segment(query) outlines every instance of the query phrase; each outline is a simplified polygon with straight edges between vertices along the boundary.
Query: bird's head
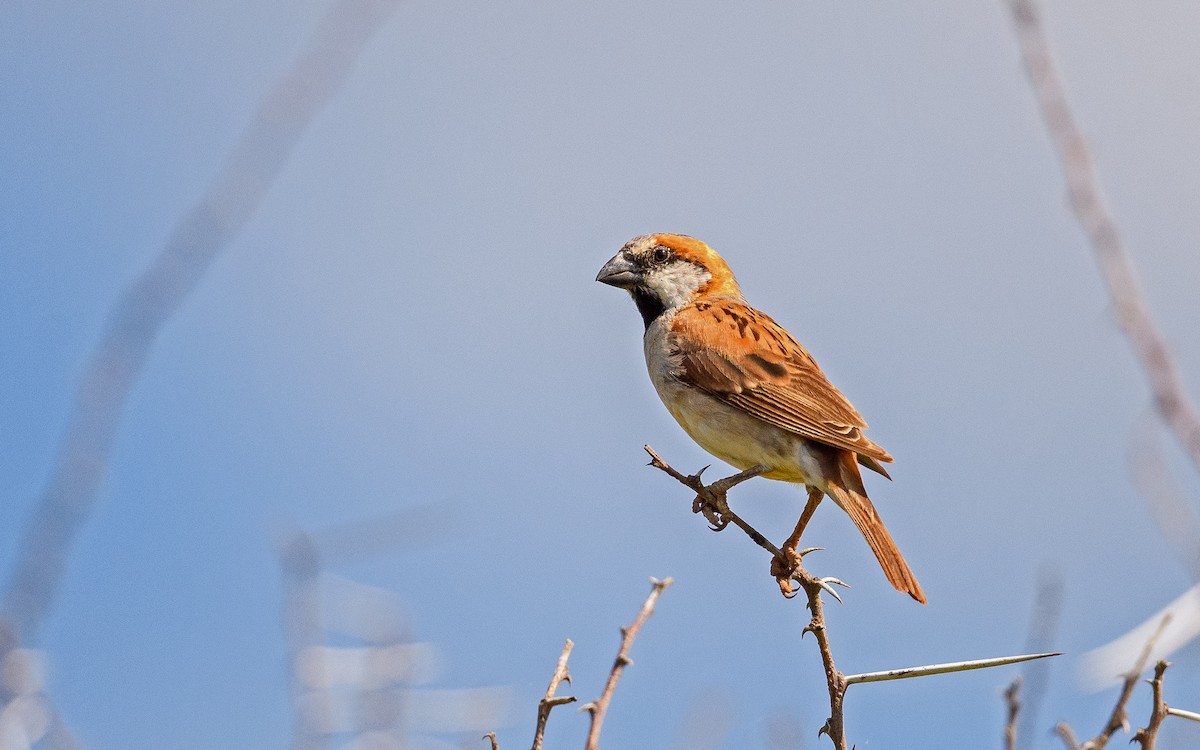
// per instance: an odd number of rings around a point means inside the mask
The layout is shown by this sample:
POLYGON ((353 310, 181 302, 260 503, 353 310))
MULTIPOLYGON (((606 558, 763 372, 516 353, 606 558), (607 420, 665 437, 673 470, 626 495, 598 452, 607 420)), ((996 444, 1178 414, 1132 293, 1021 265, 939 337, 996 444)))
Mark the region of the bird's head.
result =
POLYGON ((603 266, 596 278, 600 282, 628 290, 634 299, 647 327, 664 312, 677 309, 701 297, 722 296, 741 299, 740 289, 729 267, 721 257, 703 242, 688 236, 672 234, 649 234, 632 239, 611 259, 603 266))

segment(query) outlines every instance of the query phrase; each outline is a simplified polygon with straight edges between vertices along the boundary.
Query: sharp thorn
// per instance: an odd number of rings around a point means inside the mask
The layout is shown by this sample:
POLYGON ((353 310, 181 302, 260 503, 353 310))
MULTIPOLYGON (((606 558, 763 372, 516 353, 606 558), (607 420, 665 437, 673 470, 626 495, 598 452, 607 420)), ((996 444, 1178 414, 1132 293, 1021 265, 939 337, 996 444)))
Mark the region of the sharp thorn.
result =
POLYGON ((821 579, 819 583, 822 589, 829 593, 832 596, 840 603, 844 604, 844 603, 840 596, 826 581, 827 580, 821 579))

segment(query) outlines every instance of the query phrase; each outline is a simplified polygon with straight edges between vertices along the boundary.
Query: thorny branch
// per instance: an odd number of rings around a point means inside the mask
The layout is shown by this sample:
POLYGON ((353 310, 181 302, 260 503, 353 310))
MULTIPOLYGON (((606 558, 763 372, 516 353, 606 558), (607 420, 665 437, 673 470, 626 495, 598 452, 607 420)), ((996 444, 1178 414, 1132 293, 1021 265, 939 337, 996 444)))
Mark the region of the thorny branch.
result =
MULTIPOLYGON (((765 467, 756 467, 705 486, 700 479, 703 470, 694 475, 684 475, 666 464, 649 445, 645 449, 652 459, 650 465, 663 471, 697 493, 692 512, 703 513, 714 531, 721 531, 731 523, 744 530, 750 538, 773 555, 773 559, 783 565, 787 579, 779 581, 783 593, 790 598, 791 590, 788 581, 797 582, 805 592, 811 617, 801 634, 814 633, 825 673, 830 702, 830 715, 817 734, 827 734, 837 750, 846 750, 843 707, 846 690, 853 684, 904 679, 1006 665, 1058 655, 1053 653, 1033 654, 937 664, 850 675, 845 675, 836 668, 828 636, 821 594, 826 592, 841 600, 830 584, 847 585, 837 579, 816 577, 804 569, 800 557, 819 548, 802 550, 795 559, 786 559, 783 552, 729 508, 726 497, 727 491, 737 484, 765 472, 765 467)), ((781 568, 772 565, 773 572, 781 568)), ((589 743, 588 750, 595 750, 589 743)))
POLYGON ((541 750, 546 726, 551 710, 555 707, 577 701, 575 696, 556 696, 555 694, 561 682, 565 681, 571 684, 571 680, 568 670, 568 659, 574 644, 571 640, 567 638, 544 697, 539 701, 536 730, 531 750, 541 750))
MULTIPOLYGON (((828 591, 841 601, 829 584, 837 579, 823 579, 813 576, 798 563, 789 577, 801 586, 807 597, 811 618, 801 633, 812 632, 816 638, 826 677, 830 703, 830 716, 818 734, 828 734, 836 750, 847 750, 844 729, 843 704, 847 684, 845 677, 835 666, 826 626, 821 591, 828 591)), ((723 530, 731 523, 741 529, 757 544, 772 554, 774 559, 782 559, 782 551, 730 509, 725 495, 732 486, 765 472, 765 467, 756 467, 705 486, 700 479, 703 470, 694 475, 684 475, 671 467, 647 444, 644 448, 651 457, 651 466, 658 468, 697 493, 692 511, 703 513, 714 531, 723 530)))
POLYGON ((1064 721, 1057 725, 1056 730, 1070 750, 1100 750, 1106 746, 1114 733, 1120 729, 1128 730, 1128 718, 1126 706, 1146 666, 1155 644, 1171 620, 1169 613, 1162 619, 1157 630, 1144 647, 1133 669, 1124 676, 1122 690, 1107 723, 1097 736, 1081 744, 1077 742, 1071 727, 1064 721))
POLYGON ((1153 679, 1150 681, 1153 694, 1153 707, 1150 719, 1146 727, 1139 729, 1135 734, 1132 741, 1138 742, 1144 750, 1154 750, 1158 731, 1163 721, 1168 714, 1168 708, 1163 697, 1163 675, 1170 664, 1164 660, 1159 660, 1156 665, 1153 679))
POLYGON ((586 750, 599 750, 598 742, 604 719, 615 688, 625 667, 633 663, 629 656, 630 647, 645 622, 653 612, 657 600, 663 591, 673 583, 673 578, 668 577, 662 580, 651 578, 652 590, 635 619, 630 625, 621 628, 622 638, 621 645, 604 689, 601 695, 597 700, 587 704, 581 709, 590 712, 591 722, 586 744, 586 750))

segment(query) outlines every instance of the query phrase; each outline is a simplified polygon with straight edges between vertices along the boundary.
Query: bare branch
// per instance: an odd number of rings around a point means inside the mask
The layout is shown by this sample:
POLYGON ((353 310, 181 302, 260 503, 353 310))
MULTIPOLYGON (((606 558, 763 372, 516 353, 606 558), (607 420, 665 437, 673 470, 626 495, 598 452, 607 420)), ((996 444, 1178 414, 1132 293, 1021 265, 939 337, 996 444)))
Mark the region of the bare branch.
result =
POLYGON ((722 530, 731 522, 745 533, 757 544, 776 556, 781 556, 781 550, 755 529, 728 508, 726 494, 732 487, 765 472, 767 467, 755 467, 707 485, 702 484, 701 477, 706 467, 693 475, 684 475, 665 463, 649 445, 645 445, 644 449, 652 458, 650 465, 663 471, 697 493, 693 506, 693 512, 703 512, 714 531, 722 530))
POLYGON ((1016 676, 1004 691, 1007 713, 1007 718, 1004 731, 1004 750, 1016 750, 1016 744, 1018 721, 1021 705, 1019 695, 1022 682, 1021 676, 1016 676))
POLYGON ((599 699, 586 705, 581 709, 590 712, 591 722, 586 744, 586 750, 599 750, 598 742, 604 719, 617 684, 625 667, 633 663, 629 656, 630 647, 645 622, 653 612, 657 600, 663 591, 673 583, 673 577, 660 580, 651 578, 652 590, 632 624, 621 629, 622 641, 607 682, 599 699))
POLYGON ((1128 718, 1126 706, 1145 668, 1156 642, 1171 620, 1171 614, 1164 616, 1153 636, 1148 640, 1132 670, 1124 676, 1123 686, 1117 702, 1107 723, 1099 735, 1079 746, 1080 750, 1099 750, 1105 747, 1115 732, 1121 729, 1128 731, 1128 718))
POLYGON ((1146 727, 1139 729, 1135 734, 1132 741, 1138 742, 1144 750, 1154 750, 1159 729, 1163 721, 1168 714, 1168 708, 1163 697, 1163 678, 1165 671, 1169 666, 1168 662, 1161 660, 1156 663, 1154 678, 1150 681, 1153 693, 1153 707, 1150 719, 1146 727))
POLYGON ((561 682, 565 681, 570 683, 571 679, 568 670, 568 659, 574 644, 571 640, 567 638, 544 697, 539 701, 536 731, 531 750, 541 750, 546 726, 551 710, 556 706, 568 704, 577 700, 575 696, 556 696, 555 694, 561 682))

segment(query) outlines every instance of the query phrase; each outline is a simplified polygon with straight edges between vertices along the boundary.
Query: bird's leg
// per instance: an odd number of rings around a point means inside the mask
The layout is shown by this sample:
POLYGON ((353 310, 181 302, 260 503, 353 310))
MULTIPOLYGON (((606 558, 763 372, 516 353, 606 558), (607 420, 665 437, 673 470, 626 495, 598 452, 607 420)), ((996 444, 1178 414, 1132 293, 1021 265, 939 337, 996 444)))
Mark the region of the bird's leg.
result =
POLYGON ((796 552, 799 546, 799 542, 805 529, 823 498, 824 494, 823 490, 815 487, 808 487, 808 500, 800 518, 797 523, 793 532, 785 542, 781 550, 786 554, 796 552))
POLYGON ((798 550, 800 540, 806 527, 824 496, 824 492, 818 488, 809 486, 808 491, 808 500, 800 518, 797 523, 794 530, 783 545, 778 556, 772 559, 771 572, 776 578, 785 596, 795 595, 791 584, 791 579, 802 563, 802 555, 798 550))

